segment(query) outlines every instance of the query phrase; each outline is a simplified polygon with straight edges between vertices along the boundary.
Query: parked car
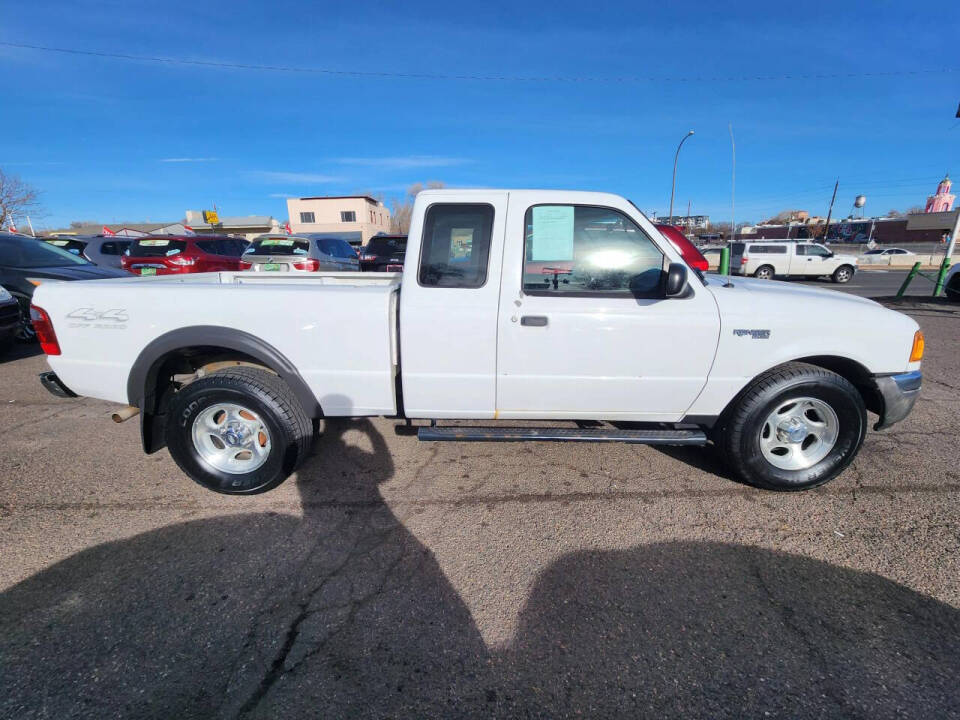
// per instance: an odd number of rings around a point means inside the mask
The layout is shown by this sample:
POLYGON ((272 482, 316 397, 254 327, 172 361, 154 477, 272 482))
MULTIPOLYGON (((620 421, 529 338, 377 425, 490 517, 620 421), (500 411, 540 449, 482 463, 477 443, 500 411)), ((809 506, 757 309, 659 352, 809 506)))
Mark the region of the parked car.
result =
POLYGON ((769 241, 747 242, 738 241, 731 243, 730 273, 736 275, 749 275, 761 279, 772 279, 777 276, 788 277, 809 277, 830 276, 834 283, 846 283, 853 277, 857 267, 857 258, 851 255, 838 255, 822 244, 814 243, 785 241, 781 242, 769 241))
POLYGON ((0 286, 0 355, 7 350, 15 337, 17 332, 20 327, 20 305, 10 292, 0 286))
POLYGON ((326 237, 312 237, 306 234, 301 236, 280 234, 268 234, 256 237, 244 252, 242 258, 253 271, 311 272, 322 271, 359 271, 357 255, 345 240, 326 237))
POLYGON ((656 224, 655 226, 680 253, 686 263, 691 267, 702 272, 706 272, 709 268, 709 263, 706 258, 683 233, 681 229, 675 226, 664 224, 656 224))
POLYGON ((122 267, 121 260, 124 253, 131 245, 133 238, 114 236, 96 235, 92 236, 54 236, 41 238, 41 240, 49 244, 85 258, 96 265, 103 267, 111 267, 119 269, 122 267))
POLYGON ((143 276, 240 270, 250 267, 240 259, 247 246, 246 240, 220 235, 154 235, 135 238, 121 259, 122 268, 143 276))
POLYGON ((876 248, 864 252, 860 259, 861 264, 886 264, 896 260, 898 264, 908 264, 914 262, 915 253, 902 248, 876 248))
POLYGON ((873 428, 885 429, 908 415, 920 391, 923 338, 914 319, 863 298, 801 286, 692 273, 678 252, 630 202, 616 195, 586 192, 441 189, 419 192, 413 206, 408 262, 401 276, 357 272, 347 279, 279 277, 269 285, 219 276, 170 282, 117 281, 40 286, 33 309, 43 321, 50 372, 41 381, 56 394, 76 393, 128 405, 119 419, 140 413, 143 448, 149 453, 166 446, 181 469, 204 487, 223 493, 244 494, 266 491, 282 482, 308 454, 317 418, 375 416, 430 420, 487 420, 486 425, 421 425, 421 441, 558 441, 704 445, 710 437, 738 478, 763 488, 797 491, 823 484, 841 473, 855 458, 867 431, 867 409, 880 416, 873 428), (543 263, 568 264, 561 283, 543 282, 543 263), (571 427, 579 420, 642 422, 634 427, 571 427), (70 319, 78 307, 102 320, 97 324, 70 319), (114 324, 106 343, 102 326, 110 313, 114 324))
POLYGON ((403 235, 380 235, 371 238, 361 251, 359 260, 361 269, 365 271, 402 271, 406 252, 407 236, 403 235))
POLYGON ((18 322, 15 332, 16 339, 26 342, 34 341, 36 335, 30 317, 30 302, 36 287, 45 283, 59 281, 130 277, 126 272, 110 268, 101 268, 74 254, 27 236, 0 232, 0 286, 12 294, 18 304, 18 322))
POLYGON ((944 291, 947 298, 955 302, 960 302, 960 271, 960 263, 952 266, 945 279, 944 291))

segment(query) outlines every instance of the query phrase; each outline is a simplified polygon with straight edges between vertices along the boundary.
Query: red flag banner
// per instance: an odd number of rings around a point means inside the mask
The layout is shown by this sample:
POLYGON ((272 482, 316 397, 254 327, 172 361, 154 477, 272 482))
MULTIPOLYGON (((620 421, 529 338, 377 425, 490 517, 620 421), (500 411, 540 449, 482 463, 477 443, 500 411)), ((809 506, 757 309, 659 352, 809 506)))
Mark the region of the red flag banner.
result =
POLYGON ((117 234, 105 225, 102 228, 102 234, 106 236, 114 236, 117 234))

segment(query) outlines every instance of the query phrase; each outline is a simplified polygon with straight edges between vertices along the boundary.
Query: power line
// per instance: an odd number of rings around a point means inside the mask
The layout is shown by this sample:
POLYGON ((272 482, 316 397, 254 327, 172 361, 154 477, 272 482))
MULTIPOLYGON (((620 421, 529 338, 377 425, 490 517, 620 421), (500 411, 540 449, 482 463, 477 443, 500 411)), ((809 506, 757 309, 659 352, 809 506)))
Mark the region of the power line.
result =
POLYGON ((707 76, 541 76, 423 73, 410 73, 383 71, 340 70, 331 68, 267 65, 128 54, 7 42, 0 42, 0 46, 21 49, 140 62, 207 67, 225 69, 357 77, 408 79, 495 81, 522 82, 600 82, 623 83, 652 82, 687 82, 691 83, 855 78, 903 76, 959 72, 960 68, 947 68, 870 72, 828 73, 806 73, 771 75, 707 76))

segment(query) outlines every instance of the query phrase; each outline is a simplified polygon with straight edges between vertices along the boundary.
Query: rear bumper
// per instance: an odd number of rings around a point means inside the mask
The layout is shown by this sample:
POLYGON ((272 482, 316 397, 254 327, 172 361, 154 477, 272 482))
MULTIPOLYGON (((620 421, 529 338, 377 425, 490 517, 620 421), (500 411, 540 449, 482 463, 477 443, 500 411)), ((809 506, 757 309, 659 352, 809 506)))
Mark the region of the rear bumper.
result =
POLYGON ((65 398, 74 398, 78 396, 63 383, 54 372, 49 371, 39 374, 41 383, 50 393, 58 397, 65 398))
POLYGON ((880 430, 885 429, 902 420, 910 413, 919 395, 922 383, 922 373, 917 371, 893 375, 879 376, 873 378, 874 385, 882 400, 883 405, 879 421, 874 425, 874 430, 880 430))

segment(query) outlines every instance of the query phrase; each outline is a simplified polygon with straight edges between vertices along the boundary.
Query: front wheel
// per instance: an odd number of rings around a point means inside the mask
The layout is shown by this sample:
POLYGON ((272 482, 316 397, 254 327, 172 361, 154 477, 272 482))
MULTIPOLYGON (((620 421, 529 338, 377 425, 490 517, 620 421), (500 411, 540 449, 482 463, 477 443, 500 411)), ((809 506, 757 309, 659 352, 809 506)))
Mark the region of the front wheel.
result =
POLYGON ((312 422, 286 383, 274 374, 257 368, 239 367, 213 373, 189 384, 171 398, 166 427, 166 440, 171 455, 181 469, 196 482, 206 488, 223 494, 254 494, 264 492, 281 484, 307 456, 313 433, 312 422))
POLYGON ((754 486, 772 490, 790 491, 803 490, 822 485, 840 474, 854 459, 865 437, 867 422, 864 402, 856 388, 843 377, 819 367, 802 363, 789 363, 763 374, 747 387, 724 413, 715 438, 730 468, 740 479, 754 486))
POLYGON ((842 284, 848 282, 853 278, 854 272, 853 268, 847 265, 843 265, 836 269, 832 275, 831 278, 834 283, 842 284))

